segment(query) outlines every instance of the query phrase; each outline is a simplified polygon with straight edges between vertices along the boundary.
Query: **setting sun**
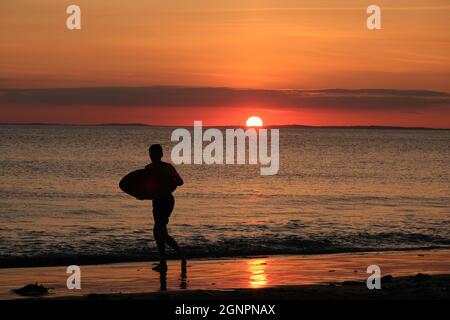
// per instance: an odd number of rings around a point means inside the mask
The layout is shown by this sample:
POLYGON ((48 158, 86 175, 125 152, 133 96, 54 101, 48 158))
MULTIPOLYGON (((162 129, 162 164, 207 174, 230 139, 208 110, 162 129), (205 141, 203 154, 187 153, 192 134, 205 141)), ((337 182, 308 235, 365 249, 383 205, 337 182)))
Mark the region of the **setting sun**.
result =
POLYGON ((247 119, 246 124, 247 127, 261 127, 263 126, 263 122, 262 119, 256 116, 252 116, 247 119))

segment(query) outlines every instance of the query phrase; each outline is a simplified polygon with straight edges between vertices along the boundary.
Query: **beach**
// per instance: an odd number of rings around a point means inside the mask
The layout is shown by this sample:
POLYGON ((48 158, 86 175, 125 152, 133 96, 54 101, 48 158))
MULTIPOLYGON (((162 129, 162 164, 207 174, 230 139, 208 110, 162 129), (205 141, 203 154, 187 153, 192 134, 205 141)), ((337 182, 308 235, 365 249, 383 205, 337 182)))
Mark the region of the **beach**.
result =
POLYGON ((39 299, 237 299, 437 299, 450 299, 450 248, 437 250, 423 250, 349 253, 314 255, 289 255, 220 259, 198 259, 189 261, 187 275, 181 274, 178 261, 174 260, 169 261, 169 269, 165 277, 151 270, 154 262, 139 262, 81 266, 81 290, 69 290, 66 286, 67 275, 65 266, 53 267, 14 268, 0 269, 0 299, 27 299, 11 291, 30 283, 39 283, 50 289, 49 294, 39 297, 39 299), (368 276, 367 267, 371 265, 378 265, 381 270, 381 289, 368 290, 366 283, 368 276))
POLYGON ((54 298, 60 300, 143 300, 154 300, 195 301, 200 300, 217 301, 245 301, 249 300, 265 301, 326 300, 446 300, 450 300, 450 275, 441 275, 427 276, 420 273, 413 276, 393 277, 386 283, 382 281, 382 290, 368 290, 364 281, 347 281, 327 284, 281 286, 253 289, 211 290, 196 290, 164 292, 117 294, 94 294, 78 297, 68 297, 54 298))

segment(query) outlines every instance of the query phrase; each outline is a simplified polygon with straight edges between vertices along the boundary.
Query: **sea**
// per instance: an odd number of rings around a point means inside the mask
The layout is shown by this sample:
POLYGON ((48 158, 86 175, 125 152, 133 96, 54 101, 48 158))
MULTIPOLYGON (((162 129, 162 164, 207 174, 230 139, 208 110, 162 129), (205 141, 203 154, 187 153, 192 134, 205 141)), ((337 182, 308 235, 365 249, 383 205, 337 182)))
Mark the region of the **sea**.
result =
MULTIPOLYGON (((279 174, 262 176, 259 165, 180 164, 175 167, 186 183, 175 191, 175 209, 170 218, 168 230, 185 250, 188 257, 205 259, 287 254, 310 254, 450 247, 450 130, 434 130, 381 128, 334 128, 280 127, 279 174)), ((171 141, 171 133, 178 128, 135 125, 109 125, 87 126, 63 125, 0 125, 0 268, 157 260, 158 255, 152 232, 153 224, 151 201, 140 201, 122 192, 118 186, 120 179, 129 172, 143 167, 149 163, 148 146, 159 142, 164 148, 166 161, 170 162, 172 149, 177 142, 171 141)), ((175 253, 168 249, 169 258, 176 258, 175 253)))

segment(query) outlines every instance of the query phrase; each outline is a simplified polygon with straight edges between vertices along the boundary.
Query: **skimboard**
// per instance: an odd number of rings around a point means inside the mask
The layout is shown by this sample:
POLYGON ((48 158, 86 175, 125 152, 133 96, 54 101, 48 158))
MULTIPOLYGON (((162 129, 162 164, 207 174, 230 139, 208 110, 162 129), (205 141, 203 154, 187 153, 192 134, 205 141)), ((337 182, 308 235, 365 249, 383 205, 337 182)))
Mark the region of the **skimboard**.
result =
POLYGON ((154 199, 156 195, 163 193, 170 193, 174 191, 176 187, 166 181, 150 170, 144 169, 138 169, 140 170, 133 171, 129 173, 120 180, 119 186, 122 191, 136 198, 144 200, 149 200, 154 199))

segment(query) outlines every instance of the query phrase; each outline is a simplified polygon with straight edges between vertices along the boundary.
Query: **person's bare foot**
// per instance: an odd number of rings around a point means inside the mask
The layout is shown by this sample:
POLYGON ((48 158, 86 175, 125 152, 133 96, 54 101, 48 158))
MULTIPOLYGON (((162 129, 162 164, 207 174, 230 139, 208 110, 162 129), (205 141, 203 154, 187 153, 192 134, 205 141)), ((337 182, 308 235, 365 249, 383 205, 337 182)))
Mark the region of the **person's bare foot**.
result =
POLYGON ((152 270, 153 270, 157 272, 166 272, 167 270, 167 264, 163 263, 161 263, 152 268, 152 270))

